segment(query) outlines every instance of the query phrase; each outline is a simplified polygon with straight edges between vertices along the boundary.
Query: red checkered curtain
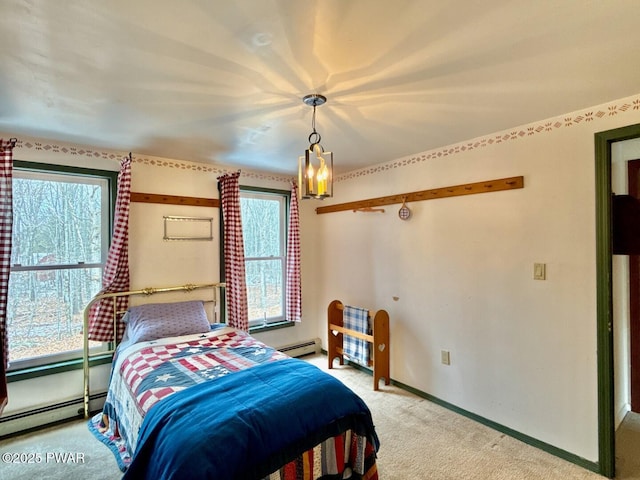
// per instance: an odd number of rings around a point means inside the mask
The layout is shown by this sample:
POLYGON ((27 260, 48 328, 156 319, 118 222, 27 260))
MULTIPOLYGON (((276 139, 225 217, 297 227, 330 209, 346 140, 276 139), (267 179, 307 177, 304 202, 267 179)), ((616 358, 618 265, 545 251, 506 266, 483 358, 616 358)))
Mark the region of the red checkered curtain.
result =
POLYGON ((289 213, 289 220, 287 240, 286 277, 287 282, 286 289, 286 320, 300 322, 302 310, 301 305, 301 284, 300 261, 300 235, 299 220, 298 197, 297 185, 292 181, 292 186, 289 213))
POLYGON ((7 305, 11 258, 12 234, 13 207, 12 196, 12 178, 13 162, 12 155, 15 139, 7 141, 0 139, 0 353, 2 357, 0 361, 0 416, 8 400, 6 377, 9 356, 7 326, 7 305))
MULTIPOLYGON (((103 274, 101 294, 106 293, 112 293, 129 290, 130 280, 128 258, 128 231, 130 196, 131 174, 131 156, 121 161, 121 167, 118 177, 118 191, 117 195, 113 234, 107 260, 103 274)), ((104 299, 93 304, 89 314, 89 326, 88 339, 96 341, 111 341, 113 337, 113 299, 104 299)), ((128 297, 117 297, 116 306, 117 311, 124 311, 128 306, 128 297)), ((120 321, 117 326, 117 340, 121 340, 125 325, 120 321)))
POLYGON ((241 214, 239 182, 240 171, 218 177, 220 193, 221 209, 224 229, 223 233, 224 237, 223 242, 225 264, 224 269, 226 286, 225 290, 227 303, 227 316, 229 325, 242 330, 248 331, 248 315, 243 236, 241 214))

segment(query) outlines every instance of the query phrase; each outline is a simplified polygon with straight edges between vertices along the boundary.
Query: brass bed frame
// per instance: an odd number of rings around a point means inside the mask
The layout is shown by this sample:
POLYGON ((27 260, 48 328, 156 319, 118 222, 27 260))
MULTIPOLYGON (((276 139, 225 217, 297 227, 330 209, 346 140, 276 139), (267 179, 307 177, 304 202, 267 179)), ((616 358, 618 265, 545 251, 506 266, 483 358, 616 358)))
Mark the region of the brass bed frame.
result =
POLYGON ((167 287, 159 288, 153 287, 130 291, 98 294, 88 303, 84 310, 83 329, 83 375, 84 387, 83 391, 84 413, 84 417, 88 418, 90 414, 89 404, 90 398, 90 359, 94 357, 109 355, 114 355, 117 344, 117 321, 126 311, 117 311, 117 298, 127 296, 135 296, 142 295, 147 297, 158 293, 162 293, 182 291, 186 293, 201 289, 210 289, 212 292, 212 300, 205 300, 206 303, 213 303, 213 314, 212 321, 216 322, 216 307, 220 299, 219 290, 226 287, 226 283, 208 283, 206 284, 187 284, 180 286, 167 287), (88 336, 89 328, 89 313, 92 305, 101 300, 111 298, 113 302, 113 339, 109 344, 109 348, 95 353, 90 353, 88 336))

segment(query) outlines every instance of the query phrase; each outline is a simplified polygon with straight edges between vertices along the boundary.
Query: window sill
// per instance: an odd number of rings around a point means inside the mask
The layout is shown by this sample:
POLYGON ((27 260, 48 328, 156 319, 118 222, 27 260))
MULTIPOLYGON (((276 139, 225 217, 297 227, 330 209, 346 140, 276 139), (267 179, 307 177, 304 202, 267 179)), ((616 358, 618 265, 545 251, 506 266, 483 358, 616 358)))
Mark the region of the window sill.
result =
MULTIPOLYGON (((83 368, 83 359, 80 358, 72 360, 57 362, 45 365, 30 367, 7 372, 7 383, 30 379, 74 370, 79 370, 83 368)), ((91 358, 89 363, 90 367, 111 363, 112 359, 112 354, 106 354, 91 358)))
POLYGON ((276 322, 263 325, 259 325, 255 326, 249 328, 249 333, 253 334, 258 333, 285 328, 291 327, 295 326, 295 322, 289 321, 283 321, 279 322, 276 322))

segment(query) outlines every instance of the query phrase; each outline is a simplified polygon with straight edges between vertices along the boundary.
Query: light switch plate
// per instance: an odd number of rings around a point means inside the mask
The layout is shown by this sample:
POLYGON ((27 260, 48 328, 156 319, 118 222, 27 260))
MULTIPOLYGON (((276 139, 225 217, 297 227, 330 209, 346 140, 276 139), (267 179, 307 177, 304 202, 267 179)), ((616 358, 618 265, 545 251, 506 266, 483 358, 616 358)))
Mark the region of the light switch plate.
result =
POLYGON ((542 263, 534 263, 534 274, 533 278, 536 280, 545 280, 546 278, 546 264, 542 263))
POLYGON ((441 350, 441 363, 445 365, 450 365, 450 352, 445 350, 441 350))

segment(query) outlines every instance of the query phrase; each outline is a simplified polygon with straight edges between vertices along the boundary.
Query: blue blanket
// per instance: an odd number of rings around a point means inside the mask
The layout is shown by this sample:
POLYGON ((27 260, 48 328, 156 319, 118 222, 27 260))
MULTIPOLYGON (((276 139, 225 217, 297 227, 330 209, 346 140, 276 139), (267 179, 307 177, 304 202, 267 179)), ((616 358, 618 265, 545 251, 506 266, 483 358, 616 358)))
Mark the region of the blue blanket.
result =
POLYGON ((230 480, 235 479, 260 479, 324 440, 350 429, 366 438, 378 450, 379 444, 368 407, 359 397, 338 380, 302 360, 285 359, 276 362, 261 364, 176 393, 157 404, 149 410, 140 429, 138 445, 132 461, 123 479, 187 479, 206 478, 230 480))
MULTIPOLYGON (((344 333, 343 340, 343 349, 344 353, 351 361, 364 366, 368 366, 370 357, 370 351, 369 353, 370 344, 365 340, 354 337, 344 333)), ((345 305, 343 312, 343 327, 365 334, 372 334, 369 322, 369 311, 366 309, 345 305)))

